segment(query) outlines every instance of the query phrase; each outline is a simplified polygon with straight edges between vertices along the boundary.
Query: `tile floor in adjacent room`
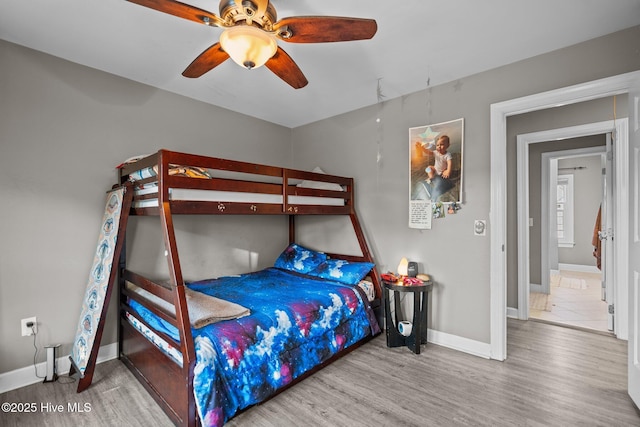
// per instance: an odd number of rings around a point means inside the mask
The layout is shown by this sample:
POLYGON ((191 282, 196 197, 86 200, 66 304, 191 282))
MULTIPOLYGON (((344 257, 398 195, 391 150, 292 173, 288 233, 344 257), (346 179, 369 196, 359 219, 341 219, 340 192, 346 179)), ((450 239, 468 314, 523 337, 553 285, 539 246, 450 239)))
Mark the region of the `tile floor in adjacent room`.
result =
POLYGON ((590 273, 561 270, 558 275, 551 275, 551 295, 536 293, 530 293, 530 318, 600 331, 609 332, 607 328, 607 303, 601 300, 601 273, 590 273))

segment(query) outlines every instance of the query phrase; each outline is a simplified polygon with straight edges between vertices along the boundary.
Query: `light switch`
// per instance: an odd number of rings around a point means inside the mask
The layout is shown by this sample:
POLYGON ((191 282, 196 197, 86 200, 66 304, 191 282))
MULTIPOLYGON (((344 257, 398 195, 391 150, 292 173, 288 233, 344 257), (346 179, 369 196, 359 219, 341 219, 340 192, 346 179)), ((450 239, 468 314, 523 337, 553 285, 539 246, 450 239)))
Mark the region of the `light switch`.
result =
POLYGON ((485 236, 486 234, 486 220, 475 220, 474 223, 474 235, 479 236, 485 236))

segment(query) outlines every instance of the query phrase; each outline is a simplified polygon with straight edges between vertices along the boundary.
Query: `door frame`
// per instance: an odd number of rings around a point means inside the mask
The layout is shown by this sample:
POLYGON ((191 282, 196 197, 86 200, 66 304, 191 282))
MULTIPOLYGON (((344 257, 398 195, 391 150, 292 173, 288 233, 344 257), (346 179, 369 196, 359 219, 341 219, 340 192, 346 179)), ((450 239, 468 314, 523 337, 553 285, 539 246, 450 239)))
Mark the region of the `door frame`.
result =
MULTIPOLYGON (((627 73, 514 99, 492 104, 490 108, 490 140, 491 152, 490 165, 491 169, 490 212, 490 336, 490 358, 498 360, 505 360, 507 355, 506 258, 507 216, 507 198, 506 194, 507 176, 506 172, 507 156, 507 117, 514 115, 551 108, 556 106, 577 103, 610 96, 628 93, 636 80, 640 78, 640 70, 627 73)), ((625 162, 618 167, 628 172, 628 162, 625 162)), ((627 263, 625 271, 628 273, 628 258, 621 256, 627 263)))
MULTIPOLYGON (((547 213, 540 218, 541 238, 541 276, 542 280, 540 292, 550 294, 551 288, 549 272, 559 272, 559 248, 557 237, 549 231, 556 229, 557 223, 552 206, 556 206, 553 200, 557 199, 557 181, 561 175, 558 171, 558 161, 562 159, 586 157, 604 157, 606 153, 605 145, 596 147, 589 147, 567 150, 542 153, 541 182, 541 211, 547 213)), ((573 181, 573 175, 565 175, 573 181)))
MULTIPOLYGON (((527 220, 530 216, 529 201, 529 144, 595 135, 605 134, 615 130, 618 138, 614 162, 614 173, 619 169, 617 165, 625 162, 628 151, 628 118, 612 120, 582 125, 517 135, 517 181, 518 207, 517 219, 518 241, 518 319, 526 321, 529 317, 530 268, 529 260, 530 254, 530 231, 527 220)), ((556 158, 577 157, 599 155, 605 155, 606 146, 598 146, 542 153, 542 170, 541 174, 543 194, 549 185, 548 169, 550 160, 556 158)), ((626 270, 616 271, 627 266, 614 262, 611 268, 614 274, 614 282, 616 277, 622 277, 616 287, 618 291, 614 293, 618 301, 627 301, 628 285, 626 278, 626 270)), ((616 173, 614 204, 620 202, 624 204, 627 197, 628 175, 620 176, 616 173)), ((621 309, 616 314, 616 334, 621 338, 626 337, 628 332, 628 314, 626 309, 621 309)), ((614 216, 614 228, 617 233, 628 235, 628 221, 624 215, 614 216), (618 230, 617 221, 621 224, 618 230)), ((542 234, 541 245, 542 251, 549 244, 544 232, 550 227, 544 215, 541 219, 541 230, 542 234)), ((614 253, 626 254, 625 239, 614 239, 615 244, 614 253)), ((542 271, 549 270, 549 264, 542 255, 541 260, 542 271)), ((623 214, 625 206, 616 205, 614 212, 623 214)), ((542 210, 549 209, 548 202, 542 204, 542 210)))

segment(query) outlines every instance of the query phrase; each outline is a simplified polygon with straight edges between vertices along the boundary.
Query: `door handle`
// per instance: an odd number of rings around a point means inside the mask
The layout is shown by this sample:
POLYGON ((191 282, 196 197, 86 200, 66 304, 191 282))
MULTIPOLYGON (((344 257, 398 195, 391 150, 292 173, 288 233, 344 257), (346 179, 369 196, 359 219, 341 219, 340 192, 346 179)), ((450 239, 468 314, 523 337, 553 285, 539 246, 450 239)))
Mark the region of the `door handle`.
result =
POLYGON ((608 231, 602 230, 598 231, 598 237, 600 241, 606 240, 610 238, 613 238, 613 233, 611 229, 607 230, 608 231))

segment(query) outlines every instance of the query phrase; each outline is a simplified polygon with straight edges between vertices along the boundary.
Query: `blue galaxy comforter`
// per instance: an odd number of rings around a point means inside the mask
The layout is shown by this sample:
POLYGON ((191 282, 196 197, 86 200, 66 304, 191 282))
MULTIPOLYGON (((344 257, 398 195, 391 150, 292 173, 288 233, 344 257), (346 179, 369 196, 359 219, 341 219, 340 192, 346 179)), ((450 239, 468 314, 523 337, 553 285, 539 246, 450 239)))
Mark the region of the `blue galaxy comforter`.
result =
MULTIPOLYGON (((198 329, 192 329, 196 354, 196 365, 194 371, 194 393, 199 416, 204 426, 221 426, 239 410, 264 400, 299 376, 325 361, 343 349, 380 330, 369 303, 359 287, 302 275, 276 268, 268 268, 259 272, 191 283, 189 288, 250 308, 250 316, 217 323, 198 329)), ((152 326, 179 340, 178 331, 132 300, 130 305, 152 326)))

